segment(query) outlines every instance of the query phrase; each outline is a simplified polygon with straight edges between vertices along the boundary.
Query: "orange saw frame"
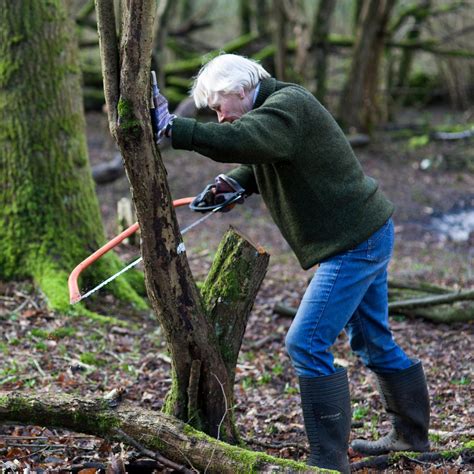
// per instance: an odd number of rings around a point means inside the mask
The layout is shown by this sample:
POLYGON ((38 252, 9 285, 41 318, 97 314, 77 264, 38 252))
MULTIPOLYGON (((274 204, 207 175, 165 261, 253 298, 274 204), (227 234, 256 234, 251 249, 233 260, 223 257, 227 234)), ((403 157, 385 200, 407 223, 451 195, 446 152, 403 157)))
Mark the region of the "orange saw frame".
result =
MULTIPOLYGON (((68 279, 68 286, 70 299, 70 303, 74 304, 80 301, 82 297, 78 284, 78 279, 83 270, 84 270, 112 249, 120 244, 125 239, 134 233, 139 229, 139 225, 137 221, 131 226, 118 235, 101 247, 75 267, 68 279)), ((187 197, 179 199, 173 201, 173 207, 178 207, 190 204, 194 199, 194 197, 187 197)))

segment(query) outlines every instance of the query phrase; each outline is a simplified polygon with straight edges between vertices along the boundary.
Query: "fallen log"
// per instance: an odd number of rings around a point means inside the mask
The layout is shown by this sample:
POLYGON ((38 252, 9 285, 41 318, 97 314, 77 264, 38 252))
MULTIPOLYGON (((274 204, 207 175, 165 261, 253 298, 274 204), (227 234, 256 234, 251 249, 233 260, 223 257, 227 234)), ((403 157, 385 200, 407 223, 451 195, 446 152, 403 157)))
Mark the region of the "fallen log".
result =
POLYGON ((390 302, 388 306, 390 311, 399 310, 403 310, 440 305, 441 304, 447 304, 464 301, 474 300, 474 289, 469 291, 458 291, 447 294, 425 297, 413 298, 401 301, 396 301, 390 302))
POLYGON ((421 307, 412 309, 395 310, 391 313, 404 316, 411 318, 423 318, 436 323, 442 323, 465 322, 474 321, 474 305, 469 305, 457 307, 456 305, 452 306, 440 305, 435 307, 425 308, 421 307))
POLYGON ((401 462, 410 462, 416 464, 436 464, 459 458, 469 460, 469 456, 472 456, 472 447, 462 447, 450 451, 432 452, 421 453, 411 452, 401 452, 389 454, 370 457, 361 461, 350 464, 351 473, 361 470, 365 472, 369 469, 385 470, 401 462))
MULTIPOLYGON (((388 307, 391 314, 403 315, 409 317, 422 317, 438 323, 465 322, 474 320, 474 305, 461 305, 461 303, 474 300, 474 290, 453 292, 447 293, 443 288, 434 286, 427 286, 425 291, 438 292, 444 292, 435 296, 421 297, 417 297, 389 302, 388 307)), ((275 304, 273 311, 277 314, 287 317, 295 317, 297 308, 287 306, 283 304, 275 304)), ((404 285, 399 283, 398 287, 407 288, 408 285, 404 285)), ((420 287, 410 286, 409 290, 416 288, 418 291, 420 287)), ((397 293, 399 299, 401 293, 397 293)))
POLYGON ((432 133, 431 136, 434 140, 443 141, 449 141, 464 140, 469 138, 474 137, 474 129, 469 129, 464 131, 458 132, 447 132, 437 131, 432 133))
POLYGON ((98 184, 104 184, 112 182, 124 176, 125 175, 125 171, 122 158, 120 154, 116 153, 113 159, 109 161, 100 163, 92 167, 92 174, 94 181, 98 184))
POLYGON ((121 404, 115 408, 111 408, 107 400, 101 399, 83 399, 64 394, 48 393, 44 394, 8 393, 2 392, 0 396, 0 422, 10 421, 60 427, 126 442, 121 432, 125 433, 127 438, 138 440, 141 445, 181 465, 186 464, 193 468, 211 473, 228 474, 259 472, 321 472, 321 469, 308 467, 303 463, 281 459, 262 453, 252 451, 224 443, 196 430, 175 418, 156 411, 147 410, 128 403, 121 404))

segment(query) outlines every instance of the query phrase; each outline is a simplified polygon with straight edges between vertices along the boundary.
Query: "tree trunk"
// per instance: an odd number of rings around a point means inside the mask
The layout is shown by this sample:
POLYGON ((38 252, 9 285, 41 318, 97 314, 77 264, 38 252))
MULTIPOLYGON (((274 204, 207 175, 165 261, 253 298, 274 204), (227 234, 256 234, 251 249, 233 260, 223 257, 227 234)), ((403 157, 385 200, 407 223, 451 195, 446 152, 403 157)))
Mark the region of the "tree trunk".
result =
POLYGON ((305 3, 301 0, 284 0, 285 14, 287 21, 290 25, 296 47, 294 58, 294 65, 292 69, 293 74, 290 75, 290 80, 299 83, 306 83, 308 78, 308 53, 311 41, 307 15, 305 11, 305 3))
POLYGON ((252 29, 252 21, 251 23, 252 15, 252 9, 250 4, 250 0, 239 0, 239 7, 240 27, 240 31, 241 35, 244 35, 250 33, 252 29))
POLYGON ((326 89, 326 82, 327 68, 329 49, 328 38, 330 30, 331 18, 336 6, 336 2, 329 0, 321 0, 317 12, 317 14, 313 28, 312 43, 312 47, 316 49, 314 54, 315 60, 316 88, 316 96, 320 102, 325 103, 326 89))
MULTIPOLYGON (((73 36, 74 26, 62 2, 16 2, 0 0, 0 56, 2 60, 0 79, 1 94, 0 139, 0 278, 9 279, 32 278, 45 294, 51 307, 65 311, 69 309, 67 286, 67 275, 74 266, 104 242, 104 233, 88 160, 77 45, 73 36)), ((88 276, 88 281, 96 281, 118 270, 118 261, 109 255, 88 276)), ((115 291, 139 302, 138 297, 123 279, 113 287, 115 291)))
POLYGON ((268 266, 269 256, 262 247, 255 247, 247 240, 231 229, 226 234, 222 240, 210 271, 202 289, 202 295, 205 306, 216 332, 221 352, 226 365, 230 382, 233 386, 235 376, 235 369, 239 352, 249 315, 259 288, 263 280, 268 266))
POLYGON ((157 77, 160 88, 165 88, 166 82, 166 78, 164 70, 165 60, 165 50, 168 33, 168 24, 173 12, 176 10, 176 2, 169 0, 160 0, 157 15, 155 20, 154 33, 154 38, 152 52, 153 69, 155 69, 157 73, 157 77))
POLYGON ((263 38, 268 38, 268 15, 269 17, 268 9, 267 0, 254 0, 255 4, 257 33, 263 38))
MULTIPOLYGON (((398 77, 395 85, 396 89, 393 95, 398 99, 404 95, 409 80, 415 51, 411 49, 403 49, 398 71, 398 77)), ((406 35, 407 40, 411 42, 418 42, 421 36, 421 27, 429 15, 431 4, 431 0, 424 0, 419 4, 417 9, 413 11, 414 23, 406 35)))
POLYGON ((351 69, 341 98, 339 110, 339 118, 342 124, 347 127, 352 127, 360 131, 369 132, 378 119, 380 112, 378 88, 379 88, 379 71, 385 43, 386 30, 391 11, 397 0, 364 0, 362 7, 359 25, 356 35, 356 41, 354 47, 351 69))
MULTIPOLYGON (((120 148, 131 187, 142 238, 142 253, 145 271, 145 279, 150 301, 164 331, 172 360, 172 388, 165 405, 167 412, 211 435, 233 442, 237 441, 238 435, 229 412, 233 401, 233 385, 213 324, 207 315, 192 276, 173 207, 166 176, 166 171, 158 149, 154 144, 149 112, 151 40, 155 1, 133 0, 124 5, 121 21, 123 34, 120 43, 120 60, 111 0, 97 0, 97 9, 105 92, 108 108, 110 129, 120 148)), ((253 276, 246 274, 250 282, 253 276)), ((222 288, 224 298, 226 286, 222 288)))
POLYGON ((159 412, 148 410, 125 403, 113 409, 105 399, 85 400, 62 394, 39 394, 31 395, 15 393, 0 393, 0 422, 11 421, 61 427, 81 432, 128 442, 130 437, 146 448, 155 451, 180 464, 188 464, 202 472, 225 474, 260 472, 320 472, 319 468, 312 468, 302 463, 275 458, 264 453, 250 451, 239 447, 231 446, 207 436, 176 419, 159 412))
POLYGON ((275 0, 273 8, 274 23, 273 34, 273 39, 275 46, 274 60, 275 68, 275 77, 280 80, 285 80, 286 72, 286 25, 285 11, 283 1, 285 0, 275 0))

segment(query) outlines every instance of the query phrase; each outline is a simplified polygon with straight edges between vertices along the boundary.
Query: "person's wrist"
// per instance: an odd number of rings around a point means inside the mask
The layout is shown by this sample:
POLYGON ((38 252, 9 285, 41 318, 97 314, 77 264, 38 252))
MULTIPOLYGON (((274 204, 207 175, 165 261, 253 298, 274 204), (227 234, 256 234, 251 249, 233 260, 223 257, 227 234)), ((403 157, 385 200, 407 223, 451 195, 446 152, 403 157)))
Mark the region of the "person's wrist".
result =
POLYGON ((170 137, 171 137, 173 123, 176 117, 176 115, 172 115, 165 129, 164 135, 169 138, 170 137))

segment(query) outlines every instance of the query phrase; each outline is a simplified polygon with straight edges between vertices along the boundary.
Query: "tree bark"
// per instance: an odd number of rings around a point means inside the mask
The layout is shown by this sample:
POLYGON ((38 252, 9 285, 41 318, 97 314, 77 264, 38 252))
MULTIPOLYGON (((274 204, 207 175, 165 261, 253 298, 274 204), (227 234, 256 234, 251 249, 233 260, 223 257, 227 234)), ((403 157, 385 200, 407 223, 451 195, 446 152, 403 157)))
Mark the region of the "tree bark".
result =
POLYGON ((216 332, 221 352, 228 371, 229 381, 233 385, 235 377, 235 369, 248 318, 258 290, 266 273, 269 260, 269 256, 263 248, 254 245, 230 228, 221 242, 212 266, 202 289, 202 295, 205 306, 216 332))
MULTIPOLYGON (((92 175, 96 184, 107 184, 125 176, 125 171, 122 158, 120 154, 116 153, 112 160, 100 163, 92 167, 92 175)), ((177 106, 173 113, 181 117, 194 118, 197 114, 197 109, 192 98, 188 97, 177 106)), ((169 143, 163 143, 159 146, 163 149, 170 145, 169 143)), ((102 90, 102 100, 104 95, 102 90)))
POLYGON ((165 88, 166 85, 164 68, 165 62, 165 50, 169 27, 168 29, 169 20, 176 9, 176 2, 169 0, 162 0, 159 2, 158 11, 155 19, 154 32, 154 37, 152 51, 152 56, 153 68, 156 69, 157 75, 158 83, 161 88, 165 88))
POLYGON ((133 198, 142 235, 142 252, 147 290, 153 308, 164 330, 173 363, 173 388, 167 403, 167 408, 181 420, 187 420, 216 437, 222 424, 222 437, 231 440, 237 439, 235 429, 225 411, 227 400, 232 400, 232 390, 220 352, 216 350, 217 344, 213 329, 206 317, 184 251, 179 250, 183 245, 166 177, 166 172, 159 151, 154 145, 149 113, 151 40, 155 9, 154 1, 131 1, 124 5, 121 21, 123 34, 120 43, 120 63, 115 62, 118 56, 118 46, 110 25, 114 24, 111 1, 97 0, 98 23, 104 74, 104 81, 111 131, 119 146, 131 186, 133 198), (197 400, 190 400, 189 386, 197 387, 197 400))
POLYGON ((342 124, 360 131, 369 132, 380 116, 380 109, 378 92, 379 84, 379 71, 384 48, 387 25, 390 14, 397 0, 364 0, 360 16, 360 22, 357 30, 351 67, 341 99, 339 109, 339 117, 342 124))
POLYGON ((274 56, 275 76, 278 80, 285 81, 286 71, 286 27, 285 25, 286 21, 284 3, 283 5, 284 0, 275 0, 273 10, 274 23, 273 34, 273 39, 275 46, 274 56))
POLYGON ((147 289, 150 301, 164 331, 172 361, 172 387, 165 404, 166 411, 213 436, 233 442, 237 441, 238 435, 229 412, 233 404, 233 384, 220 347, 213 323, 207 315, 190 270, 168 187, 165 168, 158 149, 154 144, 149 114, 151 41, 155 2, 132 0, 125 4, 121 20, 123 34, 120 43, 120 56, 115 36, 109 25, 115 24, 110 0, 97 0, 98 23, 110 128, 120 148, 131 187, 142 238, 142 251, 147 289))
POLYGON ((239 0, 239 8, 240 30, 240 34, 243 35, 250 33, 252 29, 252 10, 250 0, 239 0))
MULTIPOLYGON (((419 8, 414 15, 414 23, 407 35, 407 40, 417 42, 421 35, 421 27, 427 16, 428 16, 431 5, 431 0, 423 0, 419 6, 419 8)), ((409 77, 413 60, 414 51, 406 48, 403 52, 399 67, 397 87, 401 88, 405 87, 408 82, 409 77)))
MULTIPOLYGON (((104 243, 104 233, 87 154, 78 49, 74 35, 74 25, 62 2, 15 2, 0 0, 0 56, 2 60, 0 79, 1 96, 0 113, 0 279, 32 278, 47 296, 50 307, 64 311, 70 308, 66 281, 69 271, 79 262, 104 243)), ((111 255, 101 261, 86 277, 87 284, 102 279, 118 270, 118 260, 111 255)), ((116 292, 138 302, 139 298, 124 279, 112 287, 116 292)))
POLYGON ((314 54, 315 62, 316 90, 316 96, 320 102, 325 103, 325 99, 327 88, 326 83, 329 49, 328 39, 330 30, 331 18, 335 9, 336 2, 329 0, 321 0, 318 8, 316 17, 313 28, 312 39, 312 47, 315 48, 314 54))
POLYGON ((268 11, 268 7, 267 0, 254 0, 255 5, 256 17, 256 25, 257 31, 260 36, 264 38, 268 38, 268 23, 267 19, 269 15, 268 11))
POLYGON ((146 448, 160 453, 178 464, 187 464, 203 472, 225 474, 260 472, 320 472, 319 468, 312 468, 302 463, 279 459, 260 452, 254 452, 218 441, 196 430, 175 418, 159 412, 144 409, 130 404, 124 403, 115 408, 111 408, 108 401, 102 399, 86 400, 63 394, 38 394, 0 393, 0 422, 12 421, 60 427, 126 442, 129 436, 146 448), (121 436, 121 432, 125 433, 126 437, 121 436))

